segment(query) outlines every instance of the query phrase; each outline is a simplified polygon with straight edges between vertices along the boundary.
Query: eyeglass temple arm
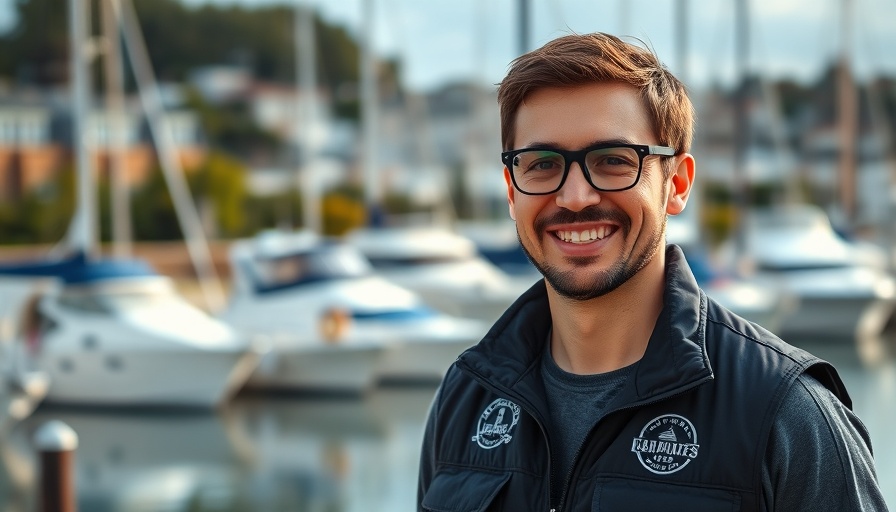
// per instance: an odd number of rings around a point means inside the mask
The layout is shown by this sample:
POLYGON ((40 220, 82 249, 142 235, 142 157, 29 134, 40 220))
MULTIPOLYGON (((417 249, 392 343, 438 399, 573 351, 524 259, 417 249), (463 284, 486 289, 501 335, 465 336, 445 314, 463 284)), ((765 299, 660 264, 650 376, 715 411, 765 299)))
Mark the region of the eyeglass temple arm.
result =
POLYGON ((648 148, 648 154, 654 155, 673 156, 675 155, 675 150, 672 148, 667 146, 651 145, 648 148))

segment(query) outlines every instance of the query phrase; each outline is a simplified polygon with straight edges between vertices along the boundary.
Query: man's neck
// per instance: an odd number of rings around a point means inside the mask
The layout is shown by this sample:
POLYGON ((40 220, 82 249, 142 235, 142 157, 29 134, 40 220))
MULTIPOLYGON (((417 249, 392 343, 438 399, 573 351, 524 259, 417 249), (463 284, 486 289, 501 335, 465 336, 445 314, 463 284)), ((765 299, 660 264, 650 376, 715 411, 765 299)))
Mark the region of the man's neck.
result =
POLYGON ((651 262, 621 286, 609 294, 586 301, 578 301, 560 296, 548 285, 548 294, 553 324, 551 338, 551 353, 560 368, 573 374, 590 374, 603 373, 625 367, 638 361, 643 355, 663 305, 663 294, 665 283, 665 254, 658 254, 651 262))

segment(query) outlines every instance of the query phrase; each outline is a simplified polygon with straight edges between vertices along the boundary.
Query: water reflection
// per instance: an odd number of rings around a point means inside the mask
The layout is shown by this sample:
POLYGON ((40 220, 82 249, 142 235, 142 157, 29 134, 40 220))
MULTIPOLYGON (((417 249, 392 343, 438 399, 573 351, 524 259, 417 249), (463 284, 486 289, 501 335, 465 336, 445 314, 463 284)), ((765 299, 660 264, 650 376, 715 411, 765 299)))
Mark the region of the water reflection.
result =
MULTIPOLYGON (((15 512, 35 511, 37 458, 29 442, 36 428, 50 419, 62 419, 77 431, 81 439, 76 459, 79 506, 81 511, 297 511, 326 512, 412 511, 415 507, 417 462, 424 418, 435 387, 383 388, 357 399, 243 394, 217 413, 121 412, 42 407, 0 438, 0 510, 15 512)), ((853 397, 856 410, 871 432, 881 484, 889 504, 896 505, 896 464, 891 459, 896 449, 890 426, 896 424, 896 365, 893 358, 896 335, 883 339, 866 339, 857 343, 790 340, 837 365, 853 397)))
POLYGON ((61 419, 77 431, 80 441, 76 462, 79 509, 89 511, 328 511, 412 510, 416 489, 416 466, 424 417, 435 388, 381 389, 361 399, 332 399, 301 397, 269 397, 246 394, 238 396, 229 406, 215 413, 128 412, 42 407, 0 439, 0 509, 13 512, 35 510, 38 457, 29 444, 36 429, 50 419, 61 419))

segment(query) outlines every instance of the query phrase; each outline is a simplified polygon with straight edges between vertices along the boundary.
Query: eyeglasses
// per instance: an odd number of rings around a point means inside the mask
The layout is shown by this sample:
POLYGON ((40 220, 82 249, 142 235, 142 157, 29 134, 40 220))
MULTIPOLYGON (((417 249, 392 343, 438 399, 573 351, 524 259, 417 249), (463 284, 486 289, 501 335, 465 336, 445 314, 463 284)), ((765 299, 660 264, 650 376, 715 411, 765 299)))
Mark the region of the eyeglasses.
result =
POLYGON ((556 192, 562 187, 568 175, 572 162, 578 163, 586 179, 593 188, 600 191, 620 191, 634 187, 639 180, 644 158, 649 155, 674 156, 674 149, 663 146, 610 143, 596 145, 577 151, 569 151, 551 148, 527 148, 508 151, 501 154, 502 161, 509 170, 515 188, 523 194, 532 195, 544 195, 556 192))

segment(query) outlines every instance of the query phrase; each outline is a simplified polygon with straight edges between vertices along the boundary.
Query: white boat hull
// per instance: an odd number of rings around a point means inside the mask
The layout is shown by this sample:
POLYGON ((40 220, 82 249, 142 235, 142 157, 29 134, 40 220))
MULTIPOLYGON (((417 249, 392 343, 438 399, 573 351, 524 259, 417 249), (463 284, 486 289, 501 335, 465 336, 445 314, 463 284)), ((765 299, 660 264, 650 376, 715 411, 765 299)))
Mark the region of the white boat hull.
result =
POLYGON ((84 351, 72 352, 56 351, 40 356, 40 365, 50 376, 50 384, 45 401, 51 403, 102 406, 176 406, 210 408, 218 406, 238 390, 257 363, 258 356, 255 352, 238 351, 191 350, 185 351, 123 352, 105 351, 101 353, 84 351))
POLYGON ((407 343, 397 344, 385 352, 376 372, 378 383, 391 384, 437 382, 441 381, 448 369, 461 353, 475 344, 470 340, 422 340, 407 343))
POLYGON ((844 268, 795 270, 778 272, 773 275, 799 299, 799 307, 784 318, 780 330, 782 337, 803 337, 844 338, 853 339, 857 336, 878 335, 882 331, 896 304, 896 284, 890 276, 878 270, 865 267, 848 267, 844 268))
POLYGON ((893 312, 894 306, 893 301, 866 297, 852 297, 832 298, 814 298, 802 299, 800 309, 784 319, 780 329, 780 335, 786 339, 790 337, 839 338, 854 339, 861 336, 876 335, 880 333, 893 312))
POLYGON ((246 384, 246 389, 272 391, 295 392, 301 391, 333 393, 363 393, 374 385, 374 370, 383 350, 377 346, 343 347, 337 344, 327 345, 322 344, 317 347, 295 347, 291 349, 281 345, 264 356, 246 384))

